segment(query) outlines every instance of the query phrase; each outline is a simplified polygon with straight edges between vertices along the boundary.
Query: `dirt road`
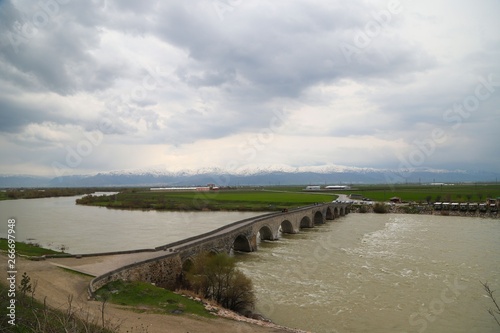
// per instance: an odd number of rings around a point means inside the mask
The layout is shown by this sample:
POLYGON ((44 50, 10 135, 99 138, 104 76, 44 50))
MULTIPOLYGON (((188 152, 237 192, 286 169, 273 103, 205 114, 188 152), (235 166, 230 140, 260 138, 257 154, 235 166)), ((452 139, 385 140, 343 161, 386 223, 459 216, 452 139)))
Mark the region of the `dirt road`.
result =
MULTIPOLYGON (((150 313, 146 310, 141 313, 112 304, 105 304, 105 315, 106 319, 119 326, 119 332, 152 333, 193 333, 197 332, 204 333, 238 333, 291 332, 286 330, 278 328, 263 327, 252 324, 221 318, 209 319, 191 315, 166 315, 150 313)), ((80 309, 82 314, 87 312, 94 318, 101 318, 101 302, 87 300, 87 288, 91 277, 66 271, 46 261, 33 261, 17 258, 17 269, 20 275, 26 272, 30 276, 32 284, 36 282, 35 298, 43 302, 44 298, 49 306, 61 309, 67 309, 69 295, 73 297, 72 306, 80 309)), ((0 256, 2 262, 7 262, 7 258, 3 252, 0 256)))

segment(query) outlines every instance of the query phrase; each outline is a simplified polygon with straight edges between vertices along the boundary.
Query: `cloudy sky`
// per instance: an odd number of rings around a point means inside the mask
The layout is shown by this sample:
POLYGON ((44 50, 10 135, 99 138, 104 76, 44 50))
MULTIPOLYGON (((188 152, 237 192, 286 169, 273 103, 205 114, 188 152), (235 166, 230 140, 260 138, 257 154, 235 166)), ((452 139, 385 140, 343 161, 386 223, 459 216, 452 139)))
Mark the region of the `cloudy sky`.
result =
POLYGON ((499 0, 464 1, 433 1, 235 0, 146 1, 0 0, 0 174, 27 174, 52 176, 150 168, 176 170, 215 167, 230 169, 275 166, 310 166, 333 165, 379 168, 402 168, 415 167, 496 171, 500 169, 499 129, 500 121, 500 6, 499 0))

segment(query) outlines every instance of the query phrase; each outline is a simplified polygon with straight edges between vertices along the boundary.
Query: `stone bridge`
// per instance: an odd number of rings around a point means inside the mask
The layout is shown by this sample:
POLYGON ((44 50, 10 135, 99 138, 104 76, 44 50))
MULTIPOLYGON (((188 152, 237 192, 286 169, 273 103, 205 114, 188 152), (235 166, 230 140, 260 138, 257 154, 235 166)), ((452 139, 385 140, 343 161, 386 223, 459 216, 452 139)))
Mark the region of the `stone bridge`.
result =
POLYGON ((90 284, 89 291, 90 296, 93 297, 96 290, 109 282, 120 279, 128 281, 145 281, 170 289, 174 288, 182 275, 183 268, 198 254, 203 252, 216 253, 230 253, 234 251, 251 252, 257 250, 258 239, 263 240, 277 240, 281 233, 297 234, 301 228, 312 228, 316 225, 325 223, 330 220, 334 220, 349 213, 350 204, 345 202, 332 202, 307 206, 283 212, 267 214, 235 222, 207 233, 158 247, 154 250, 147 253, 144 260, 137 260, 93 279, 90 284))

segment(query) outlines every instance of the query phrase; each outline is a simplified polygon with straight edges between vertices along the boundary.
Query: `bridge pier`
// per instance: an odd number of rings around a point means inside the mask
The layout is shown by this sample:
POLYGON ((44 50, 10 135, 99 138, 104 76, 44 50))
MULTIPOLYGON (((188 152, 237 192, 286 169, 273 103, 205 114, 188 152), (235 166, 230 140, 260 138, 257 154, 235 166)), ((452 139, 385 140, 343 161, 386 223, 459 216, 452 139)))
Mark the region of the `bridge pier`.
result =
POLYGON ((251 236, 250 241, 251 251, 249 252, 257 251, 257 234, 251 236))

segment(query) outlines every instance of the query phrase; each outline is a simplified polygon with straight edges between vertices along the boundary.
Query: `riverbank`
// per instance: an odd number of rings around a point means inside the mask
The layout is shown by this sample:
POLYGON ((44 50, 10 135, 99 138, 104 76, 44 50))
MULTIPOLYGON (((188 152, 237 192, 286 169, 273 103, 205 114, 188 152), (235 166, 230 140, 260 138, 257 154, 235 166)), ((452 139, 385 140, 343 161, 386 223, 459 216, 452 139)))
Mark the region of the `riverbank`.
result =
POLYGON ((34 199, 42 198, 63 197, 67 197, 90 194, 97 192, 115 192, 124 189, 118 188, 98 188, 94 187, 88 188, 51 188, 29 189, 14 189, 4 190, 0 191, 0 200, 34 199))
MULTIPOLYGON (((496 213, 475 211, 475 212, 455 210, 435 210, 432 206, 420 205, 413 205, 396 204, 392 205, 385 205, 386 210, 385 213, 400 214, 432 215, 439 216, 469 217, 490 218, 500 218, 500 214, 496 213)), ((350 212, 353 213, 376 213, 374 210, 374 205, 352 205, 350 212)))
MULTIPOLYGON (((246 332, 269 333, 303 332, 268 323, 255 321, 249 318, 242 317, 224 310, 220 314, 218 318, 211 319, 190 315, 164 315, 156 313, 146 308, 125 307, 118 305, 106 303, 104 314, 106 320, 118 327, 118 332, 155 333, 163 333, 168 326, 168 333, 184 333, 188 332, 211 333, 223 333, 246 332)), ((101 318, 102 312, 102 302, 88 301, 87 288, 91 277, 66 271, 52 264, 48 261, 32 261, 22 258, 17 258, 18 272, 26 272, 31 279, 33 284, 36 280, 35 298, 42 302, 46 301, 47 305, 53 308, 66 309, 68 305, 68 297, 72 295, 72 306, 76 309, 75 313, 83 317, 96 318, 101 318)), ((2 262, 7 262, 7 256, 3 252, 0 256, 2 262)))

